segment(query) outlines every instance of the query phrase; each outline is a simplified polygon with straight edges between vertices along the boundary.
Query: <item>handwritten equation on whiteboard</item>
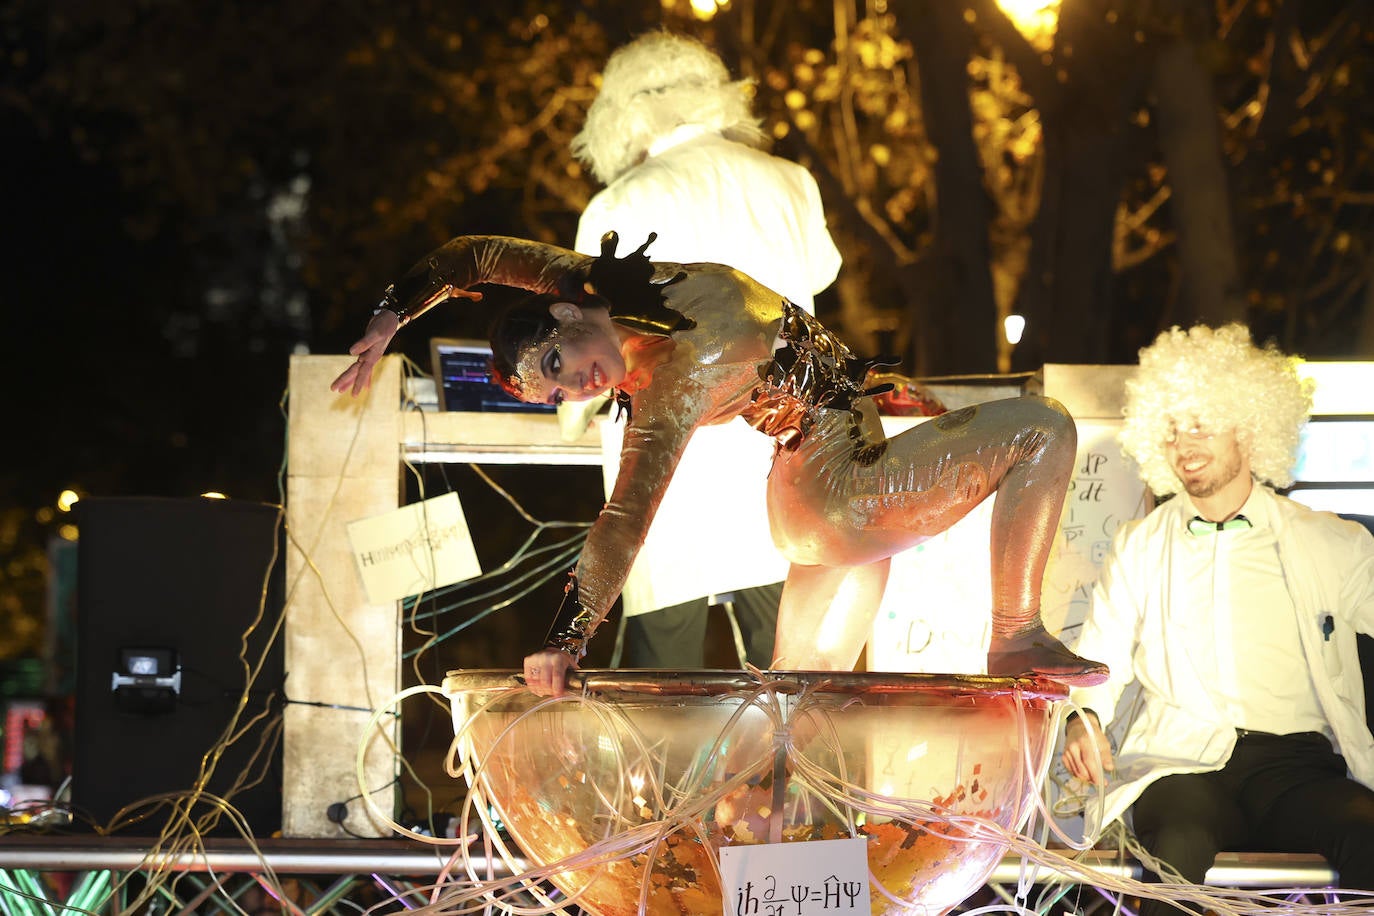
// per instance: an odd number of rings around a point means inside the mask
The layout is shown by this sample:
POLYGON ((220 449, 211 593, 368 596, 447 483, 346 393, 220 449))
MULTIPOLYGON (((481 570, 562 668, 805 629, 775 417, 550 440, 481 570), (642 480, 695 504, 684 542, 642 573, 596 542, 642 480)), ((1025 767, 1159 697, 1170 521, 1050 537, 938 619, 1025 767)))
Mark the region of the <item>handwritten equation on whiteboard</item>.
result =
POLYGON ((1067 492, 1058 535, 1048 563, 1042 591, 1042 614, 1049 629, 1072 639, 1088 611, 1094 584, 1115 532, 1127 521, 1144 515, 1150 506, 1149 495, 1134 462, 1122 455, 1116 436, 1120 428, 1120 421, 1079 421, 1075 471, 1067 492))

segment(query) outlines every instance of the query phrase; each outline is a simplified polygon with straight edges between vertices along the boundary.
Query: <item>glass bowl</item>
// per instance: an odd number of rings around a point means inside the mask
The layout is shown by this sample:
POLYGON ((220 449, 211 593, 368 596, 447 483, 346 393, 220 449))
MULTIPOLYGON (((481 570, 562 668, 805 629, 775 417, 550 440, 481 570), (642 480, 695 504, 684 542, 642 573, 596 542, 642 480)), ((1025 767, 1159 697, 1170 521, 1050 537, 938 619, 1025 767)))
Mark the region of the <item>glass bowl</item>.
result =
POLYGON ((1006 836, 1022 827, 1038 794, 1053 747, 1057 705, 1067 698, 1067 687, 1043 680, 966 675, 814 672, 616 669, 570 672, 569 695, 553 700, 532 695, 514 670, 453 671, 443 682, 455 719, 455 772, 468 780, 471 802, 493 833, 504 831, 539 876, 567 896, 564 903, 601 916, 709 916, 724 913, 717 852, 727 845, 866 838, 873 914, 943 914, 980 888, 1007 848, 1006 836))

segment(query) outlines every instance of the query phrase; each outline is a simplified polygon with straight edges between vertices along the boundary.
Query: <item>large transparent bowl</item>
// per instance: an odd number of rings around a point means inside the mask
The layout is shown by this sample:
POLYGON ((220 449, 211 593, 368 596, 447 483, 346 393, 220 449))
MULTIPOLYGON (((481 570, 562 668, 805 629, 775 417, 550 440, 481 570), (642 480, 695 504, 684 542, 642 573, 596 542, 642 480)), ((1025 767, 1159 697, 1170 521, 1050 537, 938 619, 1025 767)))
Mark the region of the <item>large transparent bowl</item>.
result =
POLYGON ((1008 833, 1020 827, 1039 788, 1054 742, 1055 708, 1068 691, 1048 681, 972 676, 875 673, 592 670, 571 673, 570 695, 553 701, 531 695, 513 670, 453 671, 444 682, 455 720, 457 754, 479 811, 495 813, 488 826, 505 830, 525 857, 568 898, 567 904, 601 916, 723 913, 717 853, 722 846, 865 837, 867 844, 873 914, 945 913, 978 889, 1006 850, 1008 833))

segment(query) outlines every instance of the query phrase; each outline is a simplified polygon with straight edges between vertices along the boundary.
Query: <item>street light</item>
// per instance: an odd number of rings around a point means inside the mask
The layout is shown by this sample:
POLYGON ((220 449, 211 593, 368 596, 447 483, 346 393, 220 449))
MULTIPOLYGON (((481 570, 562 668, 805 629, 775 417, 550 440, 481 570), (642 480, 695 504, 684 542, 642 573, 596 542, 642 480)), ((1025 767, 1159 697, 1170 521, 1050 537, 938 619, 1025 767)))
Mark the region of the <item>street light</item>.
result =
POLYGON ((1026 322, 1024 317, 1018 314, 1010 314, 1004 320, 1003 325, 1004 333, 1007 343, 1014 346, 1021 340, 1024 330, 1026 322))

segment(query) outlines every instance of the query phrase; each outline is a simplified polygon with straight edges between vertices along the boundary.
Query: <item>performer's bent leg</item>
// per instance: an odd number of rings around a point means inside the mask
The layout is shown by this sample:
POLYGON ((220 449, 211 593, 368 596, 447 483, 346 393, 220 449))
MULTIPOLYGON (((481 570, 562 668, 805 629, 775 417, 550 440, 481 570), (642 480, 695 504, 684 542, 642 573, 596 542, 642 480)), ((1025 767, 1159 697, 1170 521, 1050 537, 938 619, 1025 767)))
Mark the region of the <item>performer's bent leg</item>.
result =
MULTIPOLYGON (((1057 401, 1025 396, 953 410, 884 441, 865 430, 857 441, 834 427, 845 420, 833 414, 794 452, 779 451, 769 479, 769 508, 775 543, 795 561, 820 565, 857 567, 894 554, 948 529, 995 492, 991 539, 993 636, 989 656, 989 673, 996 675, 1040 675, 1071 684, 1096 684, 1106 679, 1106 666, 1077 657, 1046 631, 1040 619, 1040 588, 1075 460, 1076 432, 1072 419, 1057 401)), ((878 424, 876 416, 865 414, 865 427, 878 424)))
MULTIPOLYGON (((1155 857, 1169 864, 1188 882, 1201 884, 1220 849, 1243 844, 1250 832, 1240 808, 1225 788, 1225 779, 1217 773, 1167 775, 1148 786, 1132 808, 1133 829, 1142 845, 1155 857)), ((1146 898, 1142 900, 1138 916, 1178 916, 1180 910, 1165 902, 1146 898)), ((1161 879, 1147 869, 1145 879, 1152 882, 1161 879)))
MULTIPOLYGON (((988 403, 946 414, 932 421, 945 443, 940 450, 969 470, 960 476, 983 476, 982 488, 995 488, 990 545, 993 605, 988 674, 1008 676, 1034 674, 1071 684, 1090 685, 1104 681, 1108 673, 1104 665, 1077 657, 1043 627, 1040 594, 1045 569, 1056 534, 1076 454, 1076 427, 1066 410, 1057 401, 1028 397, 988 403)), ((970 484, 967 501, 975 505, 981 494, 970 484)))
POLYGON ((782 592, 772 668, 778 670, 852 670, 869 635, 887 580, 891 559, 884 559, 864 566, 834 567, 792 565, 782 592))

